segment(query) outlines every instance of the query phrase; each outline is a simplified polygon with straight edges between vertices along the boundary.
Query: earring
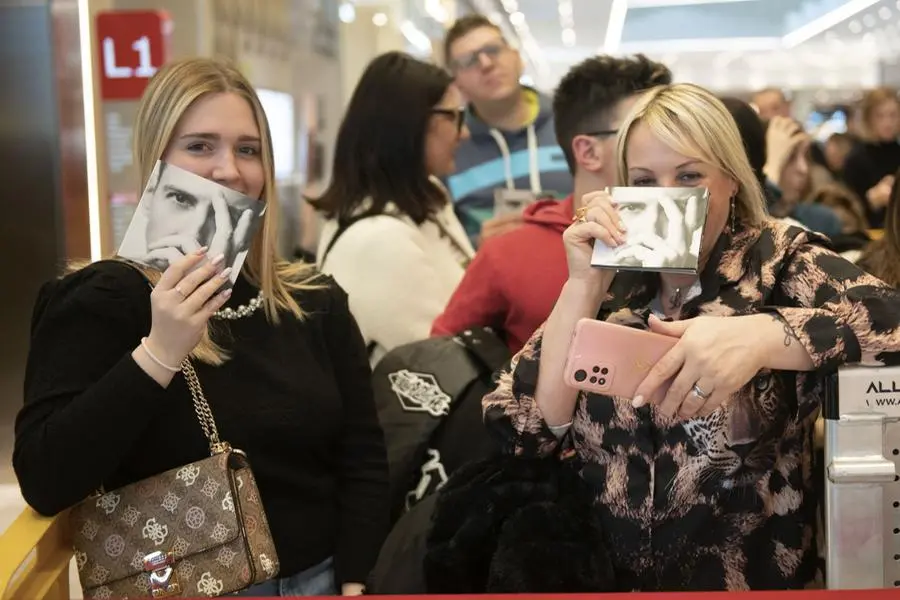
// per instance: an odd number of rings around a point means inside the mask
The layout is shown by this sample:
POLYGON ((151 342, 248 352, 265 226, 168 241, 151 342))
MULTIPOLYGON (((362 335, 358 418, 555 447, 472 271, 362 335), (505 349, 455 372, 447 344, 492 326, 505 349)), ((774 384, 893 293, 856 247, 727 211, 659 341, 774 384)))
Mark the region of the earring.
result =
POLYGON ((730 230, 733 235, 735 231, 735 222, 736 218, 735 205, 735 198, 736 194, 731 196, 730 203, 730 230))

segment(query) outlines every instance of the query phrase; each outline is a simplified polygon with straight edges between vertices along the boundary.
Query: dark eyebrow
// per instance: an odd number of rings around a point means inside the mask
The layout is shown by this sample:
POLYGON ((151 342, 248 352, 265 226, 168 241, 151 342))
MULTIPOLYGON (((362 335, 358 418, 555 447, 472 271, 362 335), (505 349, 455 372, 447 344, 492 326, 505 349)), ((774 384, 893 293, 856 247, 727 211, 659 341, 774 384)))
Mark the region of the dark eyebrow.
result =
POLYGON ((178 186, 170 184, 165 184, 163 187, 163 191, 170 192, 176 192, 188 195, 193 197, 194 195, 193 193, 178 186))
MULTIPOLYGON (((677 170, 696 164, 702 164, 703 161, 696 159, 692 159, 677 166, 676 169, 677 170)), ((652 170, 644 167, 630 167, 629 171, 635 170, 638 171, 653 172, 652 170)))
POLYGON ((211 133, 201 133, 190 133, 182 135, 181 139, 189 138, 193 138, 211 140, 217 140, 221 137, 217 134, 211 133))
POLYGON ((700 163, 704 162, 696 159, 693 159, 681 164, 676 167, 676 169, 680 169, 700 163))
MULTIPOLYGON (((188 133, 181 136, 181 139, 191 138, 194 139, 200 139, 213 141, 217 141, 222 137, 218 134, 212 133, 195 132, 197 133, 188 133)), ((259 137, 255 136, 242 135, 237 139, 242 142, 249 142, 260 143, 261 141, 259 137)))

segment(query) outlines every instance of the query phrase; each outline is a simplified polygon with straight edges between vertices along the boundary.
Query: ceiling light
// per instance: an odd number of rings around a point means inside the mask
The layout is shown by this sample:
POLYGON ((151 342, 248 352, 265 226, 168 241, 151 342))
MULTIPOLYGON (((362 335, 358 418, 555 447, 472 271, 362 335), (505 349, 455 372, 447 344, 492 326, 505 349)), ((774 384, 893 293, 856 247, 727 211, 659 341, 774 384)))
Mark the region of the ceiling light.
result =
POLYGON ((874 27, 876 23, 876 19, 874 15, 870 14, 865 14, 862 19, 863 23, 866 27, 870 28, 874 27))
POLYGON ((441 0, 425 0, 425 4, 424 7, 427 14, 436 21, 442 24, 446 24, 450 19, 448 11, 444 6, 441 0))
POLYGON ((851 33, 857 34, 861 32, 863 28, 861 23, 857 20, 853 20, 847 25, 851 33))
POLYGON ((353 4, 348 2, 343 2, 339 7, 339 18, 341 22, 346 23, 351 23, 355 21, 356 17, 356 13, 355 8, 353 4))
POLYGON ((614 54, 618 52, 625 23, 628 6, 628 0, 613 0, 607 25, 607 30, 605 36, 603 49, 602 51, 608 54, 614 54))
POLYGON ((672 6, 680 6, 719 3, 745 2, 754 0, 629 0, 629 6, 632 8, 654 8, 672 6))
MULTIPOLYGON (((836 8, 783 36, 783 43, 785 48, 792 48, 817 36, 858 14, 876 4, 880 0, 848 0, 836 8)), ((850 26, 853 33, 852 22, 850 26)))
POLYGON ((567 47, 572 47, 576 45, 576 38, 573 7, 572 0, 558 0, 558 9, 563 45, 567 47))
POLYGON ((412 21, 407 20, 402 23, 400 29, 406 40, 418 50, 424 53, 429 53, 433 50, 430 38, 415 25, 412 21))
POLYGON ((378 12, 373 15, 372 20, 373 24, 378 27, 384 27, 388 22, 388 18, 386 14, 382 12, 378 12))
POLYGON ((878 15, 884 20, 890 20, 892 16, 891 10, 888 6, 884 6, 879 9, 878 15))

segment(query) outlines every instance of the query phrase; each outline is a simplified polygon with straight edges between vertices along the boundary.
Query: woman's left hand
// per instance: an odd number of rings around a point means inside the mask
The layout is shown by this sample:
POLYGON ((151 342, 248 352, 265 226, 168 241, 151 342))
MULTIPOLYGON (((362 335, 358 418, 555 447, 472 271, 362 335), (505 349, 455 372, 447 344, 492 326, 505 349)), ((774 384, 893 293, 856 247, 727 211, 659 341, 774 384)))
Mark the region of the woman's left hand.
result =
POLYGON ((652 315, 649 321, 651 332, 682 338, 649 372, 635 393, 634 406, 641 406, 646 398, 651 398, 658 388, 675 377, 665 397, 659 404, 659 409, 663 414, 686 419, 711 414, 734 392, 746 385, 764 366, 764 345, 758 342, 759 324, 746 317, 699 317, 682 321, 665 322, 652 315))

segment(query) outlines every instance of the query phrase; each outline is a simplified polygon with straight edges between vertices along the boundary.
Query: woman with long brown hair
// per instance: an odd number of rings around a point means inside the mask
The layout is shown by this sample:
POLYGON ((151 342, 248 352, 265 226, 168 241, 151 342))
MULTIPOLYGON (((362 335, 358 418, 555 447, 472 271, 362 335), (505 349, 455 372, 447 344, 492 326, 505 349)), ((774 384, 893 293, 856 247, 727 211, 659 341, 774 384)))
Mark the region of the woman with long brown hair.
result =
POLYGON ((884 224, 885 210, 894 180, 894 174, 900 166, 900 100, 895 89, 887 87, 880 87, 867 92, 861 103, 861 113, 865 137, 864 141, 855 148, 847 158, 845 166, 845 179, 847 184, 856 195, 866 203, 866 209, 869 226, 873 228, 881 228, 884 224))
MULTIPOLYGON (((280 565, 279 577, 249 589, 255 596, 359 594, 387 528, 387 469, 383 436, 377 420, 365 347, 344 293, 330 277, 317 275, 312 266, 286 263, 277 257, 278 210, 270 135, 264 111, 250 83, 237 70, 221 62, 201 58, 174 62, 161 69, 148 84, 136 117, 133 145, 143 186, 159 159, 267 204, 263 223, 232 289, 219 292, 228 274, 222 251, 200 248, 178 257, 161 273, 114 257, 76 270, 42 288, 35 311, 25 383, 25 404, 17 419, 13 462, 25 500, 41 514, 54 515, 90 496, 95 489, 115 490, 208 457, 210 450, 196 415, 184 360, 192 362, 221 436, 249 457, 280 565)), ((175 565, 184 594, 227 592, 250 584, 237 568, 227 576, 244 580, 226 583, 181 562, 175 565)), ((203 542, 166 540, 159 521, 148 530, 160 542, 150 548, 182 558, 203 542)), ((184 508, 186 491, 173 490, 162 508, 146 507, 144 516, 162 520, 184 508)), ((234 502, 214 486, 203 487, 212 509, 234 502)), ((91 574, 96 584, 105 584, 104 570, 91 574)), ((113 591, 100 587, 91 596, 110 597, 113 591)), ((142 563, 128 555, 126 572, 142 563)), ((224 551, 217 560, 228 563, 235 557, 224 551)), ((201 522, 195 509, 191 528, 201 522)))
POLYGON ((894 182, 885 213, 883 236, 869 244, 857 263, 862 268, 895 288, 900 287, 900 228, 900 186, 897 182, 900 170, 894 176, 894 182))

